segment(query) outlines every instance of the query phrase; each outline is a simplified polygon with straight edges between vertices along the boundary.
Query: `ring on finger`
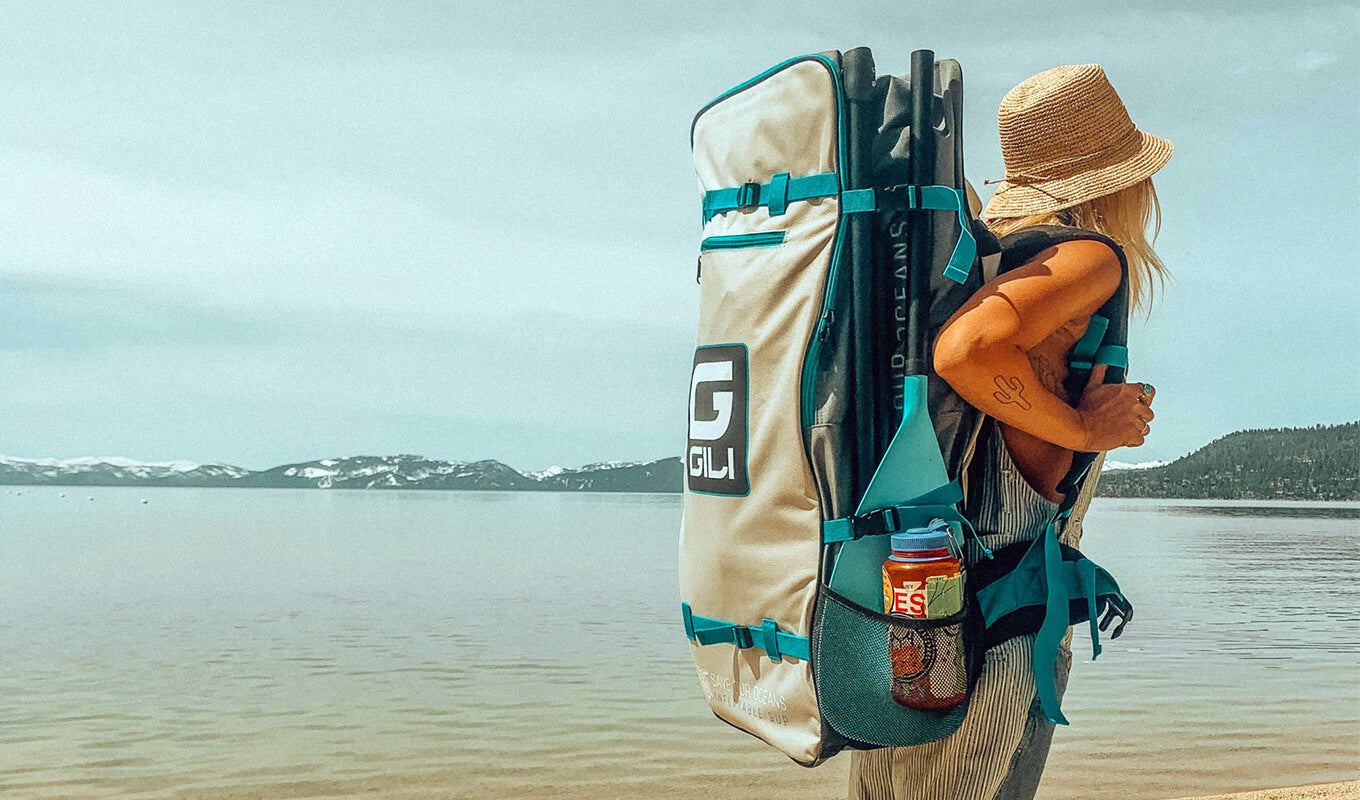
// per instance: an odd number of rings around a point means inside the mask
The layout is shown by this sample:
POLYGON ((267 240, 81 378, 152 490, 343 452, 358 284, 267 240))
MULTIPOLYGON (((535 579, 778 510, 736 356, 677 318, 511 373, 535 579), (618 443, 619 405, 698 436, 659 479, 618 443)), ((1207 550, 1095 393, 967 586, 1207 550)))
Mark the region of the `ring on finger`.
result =
POLYGON ((1145 421, 1143 425, 1142 434, 1144 437, 1150 433, 1150 424, 1145 421))
POLYGON ((1142 393, 1139 398, 1141 400, 1145 400, 1151 397, 1155 391, 1153 386, 1149 383, 1145 382, 1141 384, 1142 393))

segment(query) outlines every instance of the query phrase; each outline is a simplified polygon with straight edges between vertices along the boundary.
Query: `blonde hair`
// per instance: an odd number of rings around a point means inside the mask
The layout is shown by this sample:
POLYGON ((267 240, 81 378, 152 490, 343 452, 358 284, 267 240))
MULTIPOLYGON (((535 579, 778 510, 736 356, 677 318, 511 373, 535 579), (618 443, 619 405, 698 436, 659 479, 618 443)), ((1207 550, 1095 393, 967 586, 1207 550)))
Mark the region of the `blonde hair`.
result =
POLYGON ((1169 274, 1153 248, 1161 223, 1160 205, 1152 181, 1148 178, 1121 190, 1057 211, 1019 217, 1006 217, 986 221, 989 230, 999 238, 1024 228, 1036 225, 1062 225, 1082 228, 1104 234, 1122 247, 1129 265, 1130 305, 1136 309, 1150 304, 1154 293, 1153 282, 1163 286, 1169 274), (1149 226, 1153 228, 1151 241, 1146 237, 1149 226))

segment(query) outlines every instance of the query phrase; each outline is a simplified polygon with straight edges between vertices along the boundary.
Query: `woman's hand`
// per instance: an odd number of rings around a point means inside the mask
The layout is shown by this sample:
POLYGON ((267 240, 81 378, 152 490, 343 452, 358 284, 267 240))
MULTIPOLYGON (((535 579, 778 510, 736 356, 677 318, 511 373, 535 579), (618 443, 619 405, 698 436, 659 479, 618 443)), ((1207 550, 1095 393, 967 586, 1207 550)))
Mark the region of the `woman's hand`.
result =
POLYGON ((1155 417, 1150 407, 1155 391, 1149 386, 1139 383, 1103 383, 1107 367, 1098 364, 1093 370, 1076 411, 1087 436, 1082 449, 1086 452, 1102 452, 1121 447, 1136 447, 1141 445, 1150 431, 1150 421, 1155 417))

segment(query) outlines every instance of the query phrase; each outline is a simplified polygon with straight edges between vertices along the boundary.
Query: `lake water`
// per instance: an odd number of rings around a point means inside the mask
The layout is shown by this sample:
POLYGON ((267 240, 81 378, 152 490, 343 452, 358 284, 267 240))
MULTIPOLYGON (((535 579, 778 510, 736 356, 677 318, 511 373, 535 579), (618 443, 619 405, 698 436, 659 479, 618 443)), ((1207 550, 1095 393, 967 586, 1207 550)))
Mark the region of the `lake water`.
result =
MULTIPOLYGON (((357 491, 7 488, 0 495, 0 798, 271 798, 275 797, 610 798, 844 797, 848 755, 807 770, 712 717, 702 698, 679 621, 675 571, 679 496, 357 491)), ((1085 551, 1117 576, 1137 607, 1137 618, 1093 665, 1081 646, 1064 706, 1073 726, 1058 732, 1041 798, 1160 798, 1360 778, 1360 504, 1228 503, 1097 500, 1088 517, 1085 551)))

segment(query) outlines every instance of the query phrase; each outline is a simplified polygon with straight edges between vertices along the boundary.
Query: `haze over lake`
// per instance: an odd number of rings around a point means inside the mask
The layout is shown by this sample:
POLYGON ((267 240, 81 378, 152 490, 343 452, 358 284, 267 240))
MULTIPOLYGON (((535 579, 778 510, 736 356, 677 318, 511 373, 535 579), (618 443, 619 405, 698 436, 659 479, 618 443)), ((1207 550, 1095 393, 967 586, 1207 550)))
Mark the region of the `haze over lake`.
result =
MULTIPOLYGON (((675 568, 679 495, 5 487, 0 505, 0 796, 7 798, 326 797, 358 793, 387 797, 627 797, 844 796, 847 756, 810 771, 714 719, 704 703, 679 623, 675 568)), ((1041 797, 1159 798, 1355 778, 1360 758, 1360 586, 1360 504, 1242 503, 1098 499, 1087 518, 1085 552, 1116 575, 1137 607, 1136 618, 1094 665, 1079 631, 1074 674, 1064 706, 1073 726, 1059 730, 1041 797)))

